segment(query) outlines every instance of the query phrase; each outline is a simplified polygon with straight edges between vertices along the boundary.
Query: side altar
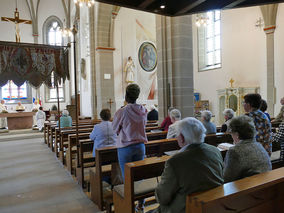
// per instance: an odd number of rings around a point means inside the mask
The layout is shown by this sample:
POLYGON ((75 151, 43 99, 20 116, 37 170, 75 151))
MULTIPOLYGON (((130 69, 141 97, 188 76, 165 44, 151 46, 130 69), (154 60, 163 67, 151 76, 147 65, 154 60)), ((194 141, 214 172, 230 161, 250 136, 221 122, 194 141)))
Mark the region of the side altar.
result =
POLYGON ((236 88, 233 87, 229 88, 221 89, 217 90, 218 99, 219 113, 219 123, 223 123, 224 121, 224 117, 223 113, 224 109, 229 108, 234 110, 236 116, 240 115, 245 114, 244 110, 242 106, 242 102, 245 95, 251 93, 259 93, 260 89, 259 87, 238 87, 236 88))
POLYGON ((27 129, 31 129, 33 125, 33 116, 37 113, 35 112, 13 112, 11 113, 0 113, 0 118, 6 117, 7 118, 8 128, 10 130, 27 129))

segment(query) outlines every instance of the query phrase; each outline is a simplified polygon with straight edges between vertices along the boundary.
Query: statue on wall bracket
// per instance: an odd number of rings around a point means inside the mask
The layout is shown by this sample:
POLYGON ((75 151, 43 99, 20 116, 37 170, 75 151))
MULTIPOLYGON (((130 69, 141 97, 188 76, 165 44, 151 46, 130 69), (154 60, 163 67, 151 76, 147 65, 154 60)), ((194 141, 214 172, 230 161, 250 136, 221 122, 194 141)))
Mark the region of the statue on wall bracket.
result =
POLYGON ((129 56, 126 63, 124 68, 124 72, 126 72, 126 80, 125 78, 126 83, 130 84, 133 83, 134 83, 134 72, 135 66, 131 56, 129 56))

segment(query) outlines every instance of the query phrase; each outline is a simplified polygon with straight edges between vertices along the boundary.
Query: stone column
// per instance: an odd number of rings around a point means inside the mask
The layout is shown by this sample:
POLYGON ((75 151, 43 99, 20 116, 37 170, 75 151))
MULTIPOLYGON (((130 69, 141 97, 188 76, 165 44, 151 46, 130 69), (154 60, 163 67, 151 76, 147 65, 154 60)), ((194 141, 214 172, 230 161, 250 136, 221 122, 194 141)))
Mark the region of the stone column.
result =
POLYGON ((91 69, 90 76, 90 80, 91 78, 90 84, 90 88, 92 88, 91 95, 92 93, 91 97, 92 101, 91 100, 92 106, 92 116, 95 120, 96 119, 98 118, 97 107, 97 99, 96 80, 96 70, 95 61, 96 63, 95 54, 95 9, 94 11, 95 6, 89 8, 89 31, 90 37, 89 35, 90 49, 90 71, 91 69))
POLYGON ((158 103, 160 118, 163 119, 163 117, 167 115, 167 109, 171 106, 177 108, 181 111, 183 117, 193 116, 194 109, 193 86, 193 63, 192 40, 192 21, 191 16, 183 16, 171 18, 157 15, 156 19, 157 33, 158 66, 157 70, 158 76, 158 103))
POLYGON ((278 6, 278 4, 273 4, 269 5, 261 6, 261 10, 264 20, 265 26, 264 31, 266 34, 266 41, 267 57, 266 55, 267 61, 267 97, 268 113, 272 116, 274 115, 275 95, 275 91, 276 91, 275 87, 274 78, 274 32, 276 28, 276 18, 278 6))

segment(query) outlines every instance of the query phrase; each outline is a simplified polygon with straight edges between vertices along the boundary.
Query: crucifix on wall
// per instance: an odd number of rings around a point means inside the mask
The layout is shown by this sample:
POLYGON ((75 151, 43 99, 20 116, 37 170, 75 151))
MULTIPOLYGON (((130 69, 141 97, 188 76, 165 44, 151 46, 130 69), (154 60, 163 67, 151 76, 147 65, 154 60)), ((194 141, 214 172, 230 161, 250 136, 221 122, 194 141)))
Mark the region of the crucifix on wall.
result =
POLYGON ((17 9, 17 7, 14 13, 14 18, 2 17, 1 16, 1 21, 4 21, 11 22, 15 23, 15 29, 16 33, 15 31, 16 42, 20 43, 20 33, 19 24, 32 24, 32 21, 31 20, 27 20, 21 19, 19 17, 19 13, 17 9))

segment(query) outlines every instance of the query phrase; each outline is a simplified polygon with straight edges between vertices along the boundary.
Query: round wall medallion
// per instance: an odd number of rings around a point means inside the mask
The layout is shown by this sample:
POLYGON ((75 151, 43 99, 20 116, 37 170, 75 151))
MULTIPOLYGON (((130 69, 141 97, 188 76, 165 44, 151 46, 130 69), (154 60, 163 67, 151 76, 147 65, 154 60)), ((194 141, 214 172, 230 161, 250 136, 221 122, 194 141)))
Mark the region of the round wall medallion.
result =
POLYGON ((142 43, 139 49, 138 56, 140 65, 145 71, 150 72, 154 70, 156 68, 157 64, 157 52, 155 47, 152 43, 148 42, 143 42, 145 43, 142 43))

